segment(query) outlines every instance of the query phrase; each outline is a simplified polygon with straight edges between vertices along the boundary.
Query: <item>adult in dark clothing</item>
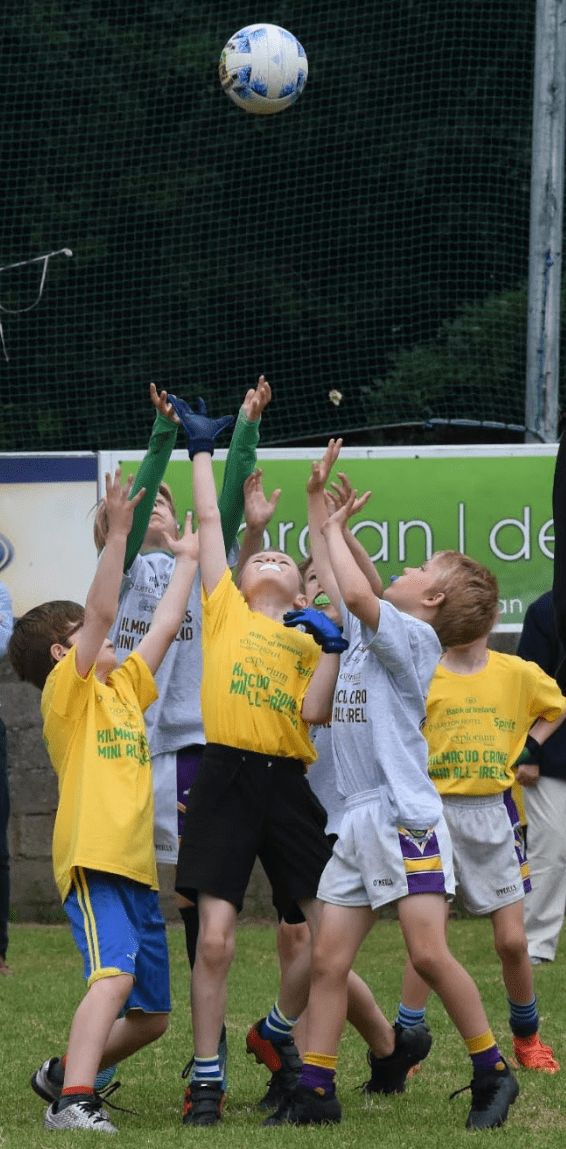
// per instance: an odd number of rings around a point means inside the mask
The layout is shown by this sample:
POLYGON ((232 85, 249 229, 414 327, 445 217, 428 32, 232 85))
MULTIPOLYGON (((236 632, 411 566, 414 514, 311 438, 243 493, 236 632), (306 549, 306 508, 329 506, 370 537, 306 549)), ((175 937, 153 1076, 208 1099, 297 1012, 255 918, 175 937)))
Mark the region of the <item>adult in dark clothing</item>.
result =
MULTIPOLYGON (((566 906, 566 726, 562 727, 547 740, 537 761, 523 762, 518 768, 518 779, 523 782, 528 831, 528 855, 531 872, 532 891, 525 901, 525 920, 530 958, 534 964, 554 960, 566 906)), ((555 551, 553 589, 542 595, 528 608, 517 652, 524 659, 534 661, 547 673, 555 677, 562 691, 566 694, 566 437, 563 433, 559 446, 555 470, 553 492, 553 507, 555 534, 555 551)))

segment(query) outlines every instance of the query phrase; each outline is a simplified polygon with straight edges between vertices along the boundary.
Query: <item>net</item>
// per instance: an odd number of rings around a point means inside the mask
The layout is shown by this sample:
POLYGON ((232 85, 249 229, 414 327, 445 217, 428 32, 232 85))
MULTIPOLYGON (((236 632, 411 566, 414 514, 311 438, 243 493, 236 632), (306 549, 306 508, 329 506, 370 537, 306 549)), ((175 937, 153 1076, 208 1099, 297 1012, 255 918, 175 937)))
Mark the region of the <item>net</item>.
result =
POLYGON ((445 421, 496 422, 511 433, 524 422, 526 295, 528 256, 532 88, 535 0, 357 0, 288 0, 261 10, 263 18, 289 28, 304 45, 309 61, 309 83, 296 105, 277 116, 253 116, 234 107, 219 87, 216 64, 225 40, 251 17, 239 4, 162 0, 4 0, 0 82, 4 90, 2 198, 0 300, 5 355, 1 355, 0 451, 144 448, 152 420, 149 381, 191 400, 202 394, 214 414, 233 411, 261 371, 267 375, 275 396, 261 428, 263 445, 305 443, 343 432, 349 445, 382 441, 387 427, 413 425, 433 441, 445 421), (74 256, 51 258, 37 305, 43 263, 36 257, 65 248, 74 256))

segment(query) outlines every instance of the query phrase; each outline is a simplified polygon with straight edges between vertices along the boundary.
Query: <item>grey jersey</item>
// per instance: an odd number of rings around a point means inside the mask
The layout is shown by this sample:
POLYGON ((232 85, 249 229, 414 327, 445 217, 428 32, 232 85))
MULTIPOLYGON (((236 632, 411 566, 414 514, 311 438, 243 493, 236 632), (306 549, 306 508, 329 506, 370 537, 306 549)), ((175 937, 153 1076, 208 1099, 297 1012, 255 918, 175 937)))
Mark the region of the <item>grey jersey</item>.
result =
POLYGON ((380 615, 377 633, 364 625, 341 604, 344 632, 350 646, 342 656, 335 692, 332 721, 332 736, 339 792, 347 799, 366 792, 379 790, 382 802, 392 824, 418 829, 433 827, 443 813, 441 799, 428 775, 428 753, 426 740, 421 732, 426 716, 425 702, 431 679, 441 654, 441 646, 434 630, 425 622, 401 612, 385 600, 380 600, 380 615))
MULTIPOLYGON (((153 755, 174 751, 186 745, 205 743, 200 704, 200 692, 202 672, 201 609, 201 588, 200 571, 196 572, 184 619, 176 638, 167 651, 155 675, 159 697, 145 712, 146 731, 150 749, 153 755)), ((137 555, 122 581, 117 618, 109 634, 120 663, 135 649, 149 628, 155 611, 170 581, 175 564, 175 558, 161 550, 137 555)))
POLYGON ((338 834, 345 806, 344 799, 338 792, 332 743, 331 724, 325 725, 312 725, 309 729, 309 735, 317 752, 318 757, 310 766, 306 776, 311 788, 327 812, 326 835, 338 834))

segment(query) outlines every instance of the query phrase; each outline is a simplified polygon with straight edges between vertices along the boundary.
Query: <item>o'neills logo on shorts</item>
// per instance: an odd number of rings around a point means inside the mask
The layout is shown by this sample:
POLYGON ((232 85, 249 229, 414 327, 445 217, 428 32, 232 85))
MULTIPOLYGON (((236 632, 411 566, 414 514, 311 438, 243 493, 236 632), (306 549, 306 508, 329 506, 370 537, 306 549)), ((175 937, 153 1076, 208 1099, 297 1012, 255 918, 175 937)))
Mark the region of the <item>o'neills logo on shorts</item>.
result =
POLYGON ((390 878, 385 878, 381 879, 373 879, 373 887, 392 886, 394 881, 390 878))
POLYGON ((514 884, 496 890, 496 894, 498 897, 503 896, 509 893, 516 892, 517 886, 514 884))

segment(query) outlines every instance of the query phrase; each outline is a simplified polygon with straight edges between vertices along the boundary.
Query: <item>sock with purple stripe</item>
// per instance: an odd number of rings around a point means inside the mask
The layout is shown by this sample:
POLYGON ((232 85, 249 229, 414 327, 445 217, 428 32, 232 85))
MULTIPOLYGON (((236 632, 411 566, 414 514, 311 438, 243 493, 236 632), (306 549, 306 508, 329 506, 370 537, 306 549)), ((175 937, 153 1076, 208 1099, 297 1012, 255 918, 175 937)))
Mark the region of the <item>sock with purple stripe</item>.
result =
POLYGON ((327 1096, 333 1094, 337 1061, 336 1056, 305 1052, 303 1065, 300 1080, 300 1085, 327 1096))
POLYGON ((474 1038, 464 1040, 471 1059, 474 1070, 491 1069, 495 1068, 499 1070, 504 1070, 505 1063, 490 1029, 487 1032, 474 1038))

